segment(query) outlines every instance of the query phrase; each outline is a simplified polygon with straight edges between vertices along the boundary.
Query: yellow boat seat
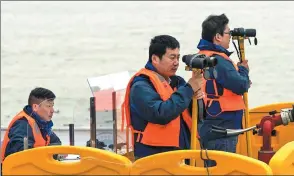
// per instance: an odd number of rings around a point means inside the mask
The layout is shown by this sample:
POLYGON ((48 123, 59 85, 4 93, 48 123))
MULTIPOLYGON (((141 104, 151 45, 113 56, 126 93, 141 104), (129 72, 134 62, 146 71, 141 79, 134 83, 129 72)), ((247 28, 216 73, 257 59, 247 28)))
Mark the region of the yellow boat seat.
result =
MULTIPOLYGON (((218 166, 208 168, 208 172, 205 167, 196 167, 184 164, 183 160, 191 158, 196 159, 200 159, 200 150, 177 150, 179 151, 174 151, 156 154, 143 158, 141 158, 135 161, 131 170, 131 175, 206 175, 209 173, 211 175, 272 175, 271 168, 266 164, 262 162, 249 157, 231 153, 226 152, 214 151, 207 151, 208 157, 216 161, 218 166)), ((202 153, 204 158, 206 153, 203 149, 202 153)))
MULTIPOLYGON (((272 169, 274 175, 294 175, 294 141, 288 143, 278 150, 275 155, 274 155, 270 161, 269 165, 272 169)), ((292 134, 293 136, 293 133, 292 134)))
POLYGON ((123 156, 107 151, 89 147, 67 146, 48 146, 44 147, 40 147, 26 150, 9 155, 4 161, 2 167, 3 175, 129 175, 132 164, 130 160, 123 156), (63 162, 53 159, 53 154, 74 154, 80 156, 80 160, 72 162, 63 162))

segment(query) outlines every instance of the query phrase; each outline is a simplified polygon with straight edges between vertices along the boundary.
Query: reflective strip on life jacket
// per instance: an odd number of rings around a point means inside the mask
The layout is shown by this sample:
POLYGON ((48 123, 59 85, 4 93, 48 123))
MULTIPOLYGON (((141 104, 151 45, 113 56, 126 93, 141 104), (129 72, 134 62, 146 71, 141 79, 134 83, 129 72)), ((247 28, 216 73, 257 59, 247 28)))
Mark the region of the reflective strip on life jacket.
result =
MULTIPOLYGON (((213 78, 213 84, 215 92, 212 96, 215 98, 209 98, 208 96, 212 94, 208 94, 206 91, 206 89, 207 83, 206 85, 206 80, 204 80, 204 83, 202 88, 206 95, 205 96, 204 100, 206 107, 209 107, 212 103, 214 101, 218 101, 220 105, 221 111, 221 112, 216 115, 212 115, 207 112, 210 116, 215 117, 222 113, 222 112, 229 111, 233 111, 245 109, 245 105, 243 100, 242 95, 238 95, 232 92, 232 91, 225 88, 223 88, 223 94, 221 95, 219 95, 216 82, 213 78)), ((217 52, 213 51, 205 50, 203 50, 198 53, 200 54, 204 54, 207 56, 218 55, 231 62, 234 66, 237 71, 239 70, 236 64, 224 53, 217 52)))

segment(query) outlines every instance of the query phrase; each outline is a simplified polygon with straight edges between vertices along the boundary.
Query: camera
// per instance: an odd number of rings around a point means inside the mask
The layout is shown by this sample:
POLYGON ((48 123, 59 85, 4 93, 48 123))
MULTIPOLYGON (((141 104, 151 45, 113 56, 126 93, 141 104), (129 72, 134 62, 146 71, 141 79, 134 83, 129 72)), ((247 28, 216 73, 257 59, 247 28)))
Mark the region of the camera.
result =
POLYGON ((234 28, 234 29, 230 31, 232 37, 233 36, 248 37, 255 37, 256 35, 256 29, 250 29, 238 28, 234 28))
POLYGON ((193 68, 199 69, 203 69, 207 67, 214 67, 217 63, 217 61, 215 57, 207 57, 206 55, 202 54, 192 54, 188 55, 184 55, 182 58, 182 60, 188 67, 193 68))

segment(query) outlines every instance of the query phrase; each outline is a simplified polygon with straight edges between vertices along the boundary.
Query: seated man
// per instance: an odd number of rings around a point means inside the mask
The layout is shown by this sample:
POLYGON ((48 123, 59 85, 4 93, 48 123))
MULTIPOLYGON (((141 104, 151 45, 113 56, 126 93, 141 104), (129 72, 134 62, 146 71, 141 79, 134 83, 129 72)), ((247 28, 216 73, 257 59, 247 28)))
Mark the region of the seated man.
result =
POLYGON ((35 88, 30 94, 28 99, 28 103, 11 121, 8 127, 3 140, 1 151, 2 158, 1 162, 3 162, 6 157, 14 153, 24 150, 24 138, 26 137, 28 142, 27 149, 32 148, 51 145, 61 145, 61 141, 57 136, 52 130, 53 123, 51 120, 54 110, 54 104, 55 94, 51 91, 47 89, 43 88, 35 88))

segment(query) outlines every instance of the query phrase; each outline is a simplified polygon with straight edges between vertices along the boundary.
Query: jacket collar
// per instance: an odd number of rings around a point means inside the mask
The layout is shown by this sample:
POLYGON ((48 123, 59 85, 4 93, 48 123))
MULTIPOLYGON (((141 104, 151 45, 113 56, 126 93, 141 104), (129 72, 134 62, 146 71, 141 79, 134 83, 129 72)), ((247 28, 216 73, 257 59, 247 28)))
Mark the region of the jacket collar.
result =
POLYGON ((41 118, 37 113, 33 112, 32 107, 30 105, 26 105, 23 109, 25 113, 29 115, 35 120, 39 127, 41 129, 46 131, 49 136, 52 132, 53 123, 52 120, 48 121, 48 122, 41 119, 41 118))
POLYGON ((198 44, 197 48, 200 50, 207 50, 219 52, 224 53, 228 56, 229 56, 234 52, 230 52, 221 46, 219 45, 214 44, 206 40, 202 39, 201 39, 198 44))
MULTIPOLYGON (((162 77, 164 76, 161 76, 157 71, 157 70, 153 65, 149 59, 145 66, 146 69, 153 71, 157 73, 158 73, 159 77, 160 76, 164 79, 166 79, 162 77)), ((170 85, 171 80, 169 77, 169 80, 167 81, 170 85)))

